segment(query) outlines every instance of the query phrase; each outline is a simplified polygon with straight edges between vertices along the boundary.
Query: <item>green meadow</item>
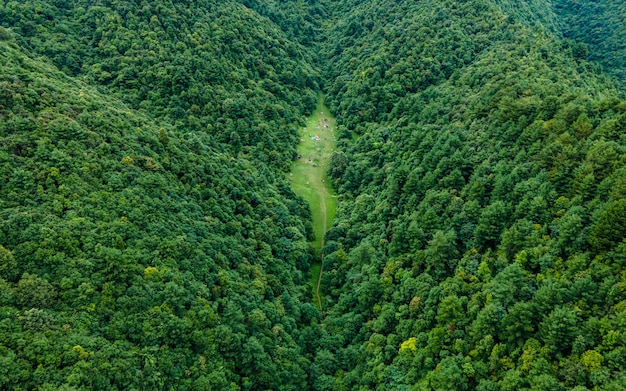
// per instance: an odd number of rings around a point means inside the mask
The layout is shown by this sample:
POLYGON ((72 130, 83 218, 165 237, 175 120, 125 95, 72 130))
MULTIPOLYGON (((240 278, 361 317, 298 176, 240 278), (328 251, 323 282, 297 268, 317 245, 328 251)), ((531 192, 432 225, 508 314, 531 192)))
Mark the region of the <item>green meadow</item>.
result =
POLYGON ((322 298, 318 296, 318 285, 322 269, 321 264, 325 233, 332 223, 335 215, 337 204, 337 197, 328 180, 327 175, 331 155, 336 147, 336 121, 323 102, 323 96, 319 94, 317 107, 313 114, 307 119, 306 127, 300 129, 300 143, 298 149, 299 158, 294 162, 289 178, 294 192, 306 199, 312 210, 312 222, 315 235, 315 239, 310 244, 318 256, 318 262, 312 265, 310 273, 310 281, 313 288, 314 302, 321 308, 322 298))

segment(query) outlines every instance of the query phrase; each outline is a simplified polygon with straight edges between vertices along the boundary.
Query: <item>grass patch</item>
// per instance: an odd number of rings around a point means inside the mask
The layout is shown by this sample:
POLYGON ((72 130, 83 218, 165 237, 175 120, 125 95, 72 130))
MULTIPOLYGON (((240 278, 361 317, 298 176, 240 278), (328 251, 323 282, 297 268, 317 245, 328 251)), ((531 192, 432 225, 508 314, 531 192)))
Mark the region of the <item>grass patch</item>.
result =
POLYGON ((323 296, 318 297, 316 288, 318 281, 320 277, 321 269, 321 263, 316 263, 312 264, 309 273, 309 282, 312 287, 313 302, 320 310, 320 304, 323 304, 323 296))
POLYGON ((318 256, 319 262, 311 266, 310 278, 313 288, 315 301, 318 302, 316 292, 317 283, 321 270, 321 250, 323 246, 323 240, 326 230, 330 227, 335 216, 337 205, 337 197, 328 180, 327 175, 331 154, 336 150, 336 122, 323 102, 323 96, 319 93, 317 107, 313 114, 307 119, 306 127, 300 129, 300 142, 298 148, 299 159, 294 162, 289 177, 293 191, 304 198, 310 205, 312 213, 312 222, 315 240, 309 243, 318 256))

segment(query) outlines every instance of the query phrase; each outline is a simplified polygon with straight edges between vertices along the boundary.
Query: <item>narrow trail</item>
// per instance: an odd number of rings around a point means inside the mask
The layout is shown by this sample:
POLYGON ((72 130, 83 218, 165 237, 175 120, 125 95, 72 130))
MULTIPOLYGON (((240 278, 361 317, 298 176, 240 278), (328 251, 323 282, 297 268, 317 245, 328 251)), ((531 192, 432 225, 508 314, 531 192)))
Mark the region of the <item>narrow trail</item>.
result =
MULTIPOLYGON (((323 273, 324 263, 324 245, 325 241, 324 237, 321 238, 320 259, 320 269, 315 291, 317 298, 318 304, 318 308, 323 316, 323 307, 320 292, 321 281, 323 273)), ((326 205, 325 201, 326 197, 325 193, 321 198, 320 205, 321 203, 321 219, 323 223, 323 229, 324 235, 327 231, 326 210, 326 205)), ((326 191, 323 192, 326 193, 326 191)))
POLYGON ((307 127, 300 129, 300 143, 298 147, 299 158, 292 164, 292 172, 288 175, 293 191, 305 199, 311 206, 313 230, 315 234, 315 239, 309 243, 318 257, 318 262, 312 263, 309 277, 313 292, 313 299, 319 310, 323 313, 323 297, 320 293, 320 288, 323 270, 324 256, 323 250, 325 233, 334 219, 337 203, 337 197, 329 183, 326 173, 329 167, 330 157, 336 146, 335 121, 324 104, 322 95, 320 94, 315 112, 307 120, 307 127))

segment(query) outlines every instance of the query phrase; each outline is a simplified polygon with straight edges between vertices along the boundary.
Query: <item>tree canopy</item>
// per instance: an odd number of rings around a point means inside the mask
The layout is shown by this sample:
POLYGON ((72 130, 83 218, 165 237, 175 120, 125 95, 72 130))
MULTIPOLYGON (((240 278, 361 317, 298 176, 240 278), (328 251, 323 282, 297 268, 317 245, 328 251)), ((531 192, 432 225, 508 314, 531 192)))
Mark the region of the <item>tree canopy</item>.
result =
POLYGON ((84 1, 0 1, 0 388, 11 390, 93 389, 260 390, 610 390, 623 388, 626 363, 626 273, 626 105, 623 86, 623 6, 618 2, 471 0, 366 0, 84 1), (325 301, 322 313, 313 305, 307 275, 313 258, 311 210, 289 187, 289 167, 297 157, 298 131, 315 106, 320 89, 337 120, 337 142, 328 176, 339 195, 337 218, 326 234, 321 285, 325 301))

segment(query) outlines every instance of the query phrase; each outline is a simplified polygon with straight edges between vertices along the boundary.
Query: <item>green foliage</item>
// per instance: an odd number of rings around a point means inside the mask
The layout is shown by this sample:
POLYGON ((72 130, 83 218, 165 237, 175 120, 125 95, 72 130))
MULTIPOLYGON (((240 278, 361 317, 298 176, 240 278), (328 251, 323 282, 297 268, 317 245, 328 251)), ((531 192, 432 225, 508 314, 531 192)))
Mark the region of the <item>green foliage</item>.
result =
POLYGON ((1 26, 0 27, 0 41, 11 41, 13 38, 11 32, 7 29, 1 26))
POLYGON ((57 295, 55 288, 47 281, 37 276, 25 273, 16 285, 15 290, 15 294, 17 305, 23 308, 43 308, 52 306, 57 295))
POLYGON ((8 250, 1 245, 0 246, 0 276, 1 276, 11 281, 15 281, 15 280, 18 275, 18 264, 16 260, 12 251, 8 250))
POLYGON ((313 319, 304 317, 310 297, 305 278, 310 256, 306 245, 308 208, 290 189, 283 175, 295 152, 297 120, 315 105, 316 74, 302 46, 267 19, 237 3, 153 2, 146 6, 124 2, 107 3, 40 1, 0 4, 0 178, 0 308, 0 389, 306 389, 310 360, 301 349, 301 332, 313 319), (17 44, 7 43, 9 27, 17 44))
POLYGON ((608 73, 616 77, 622 87, 626 86, 626 74, 624 70, 626 63, 623 53, 626 48, 626 41, 624 33, 626 29, 626 5, 620 2, 601 0, 592 2, 577 0, 558 0, 553 3, 556 12, 562 19, 562 23, 565 36, 578 42, 573 46, 574 54, 580 58, 588 58, 599 62, 608 73))
MULTIPOLYGON (((110 87, 120 98, 136 109, 145 110, 155 117, 166 119, 185 131, 209 131, 214 140, 227 143, 233 132, 244 146, 256 146, 269 157, 269 163, 285 168, 294 153, 297 134, 293 127, 284 125, 294 122, 302 113, 315 109, 315 99, 307 99, 317 87, 317 75, 306 50, 295 40, 291 40, 271 22, 252 10, 232 0, 215 4, 208 2, 152 2, 145 7, 120 1, 94 6, 89 1, 77 0, 61 4, 47 2, 22 4, 10 3, 0 10, 0 20, 19 34, 19 42, 53 61, 56 66, 71 76, 82 76, 98 84, 110 87), (282 126, 283 132, 269 131, 282 126), (272 151, 278 154, 279 158, 270 157, 272 151)), ((62 122, 57 126, 66 133, 72 131, 62 122)), ((308 12, 303 4, 301 13, 308 12)))
POLYGON ((605 210, 601 213, 590 234, 589 239, 590 244, 595 248, 599 250, 607 250, 621 242, 626 236, 626 199, 621 199, 612 202, 607 206, 605 210))
POLYGON ((327 330, 349 342, 335 351, 338 357, 353 348, 363 352, 355 364, 342 366, 342 385, 348 389, 472 389, 497 390, 538 389, 553 390, 608 385, 623 370, 623 364, 609 368, 603 351, 613 350, 604 341, 618 329, 610 320, 622 298, 623 237, 621 216, 624 149, 622 118, 624 112, 615 87, 586 59, 585 46, 561 39, 562 20, 545 1, 389 1, 335 2, 330 8, 336 19, 322 48, 329 61, 324 73, 328 87, 327 99, 341 126, 359 135, 333 156, 330 174, 343 199, 328 237, 336 241, 338 262, 326 269, 327 330), (356 325, 346 320, 347 314, 364 322, 356 325), (620 291, 615 297, 603 289, 620 291))
POLYGON ((322 390, 373 389, 510 390, 621 389, 624 385, 626 298, 623 268, 626 263, 626 143, 626 107, 613 83, 585 58, 599 61, 615 78, 623 77, 623 5, 619 2, 468 0, 415 1, 347 0, 338 2, 253 0, 151 2, 38 0, 0 3, 0 389, 143 389, 322 390), (291 191, 287 177, 306 116, 315 108, 317 90, 324 85, 328 105, 337 118, 337 149, 330 157, 328 176, 340 194, 337 216, 325 239, 324 316, 312 305, 306 277, 312 256, 306 243, 312 236, 310 207, 291 191))

